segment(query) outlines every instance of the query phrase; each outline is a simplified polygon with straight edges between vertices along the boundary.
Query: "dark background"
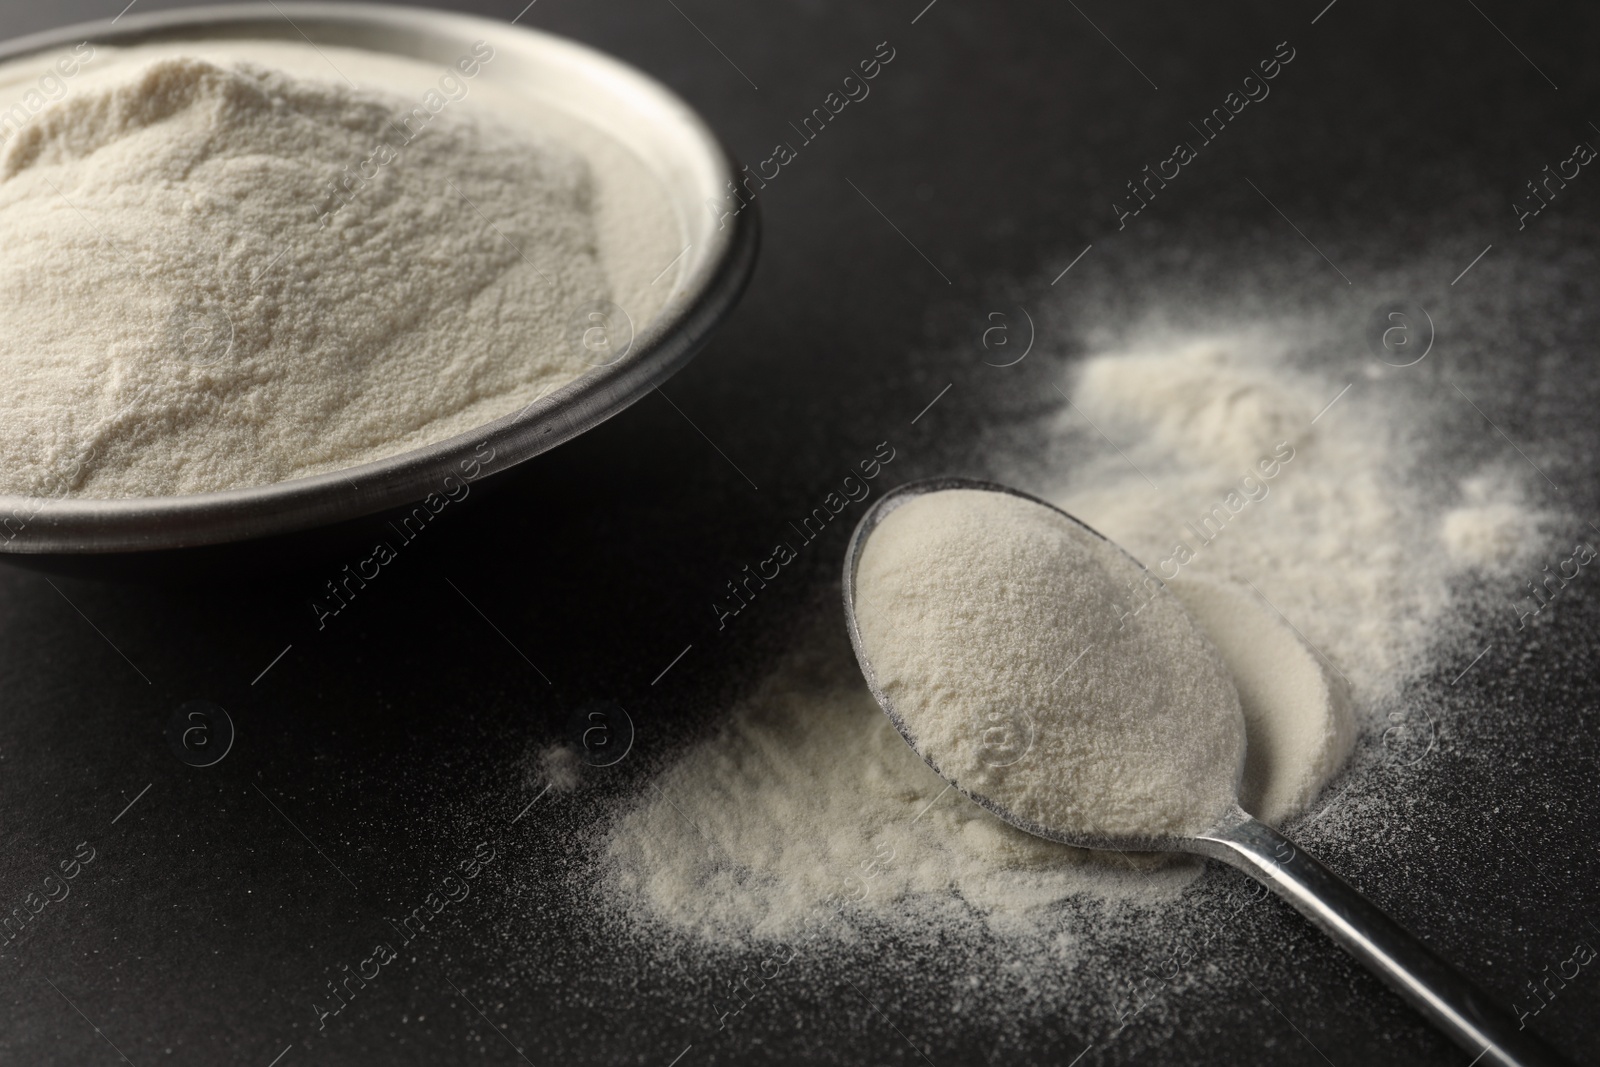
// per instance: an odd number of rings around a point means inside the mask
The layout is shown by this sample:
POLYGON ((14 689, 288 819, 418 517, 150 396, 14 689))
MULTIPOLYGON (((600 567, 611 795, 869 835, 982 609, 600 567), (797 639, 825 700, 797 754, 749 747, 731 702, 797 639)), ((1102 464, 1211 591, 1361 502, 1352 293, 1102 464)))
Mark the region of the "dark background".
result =
MULTIPOLYGON (((709 605, 727 580, 886 438, 899 450, 887 477, 989 472, 977 444, 995 425, 1050 409, 1050 372, 1077 349, 1059 344, 1002 381, 979 343, 992 311, 1072 315, 1069 287, 1113 297, 1165 276, 1227 304, 1234 283, 1207 258, 1225 245, 1252 280, 1281 275, 1285 301, 1351 319, 1394 295, 1429 305, 1491 427, 1463 408, 1458 429, 1477 451, 1535 448, 1529 493, 1593 518, 1595 238, 1600 179, 1587 171, 1524 232, 1509 207, 1524 183, 1596 133, 1596 8, 1484 0, 1397 6, 1372 0, 1278 4, 837 3, 830 0, 539 0, 522 19, 631 60, 698 107, 741 159, 757 160, 882 40, 898 51, 886 72, 762 196, 766 244, 754 284, 728 325, 690 367, 656 396, 524 469, 512 485, 441 523, 321 632, 307 604, 336 566, 262 579, 245 567, 189 588, 94 584, 0 566, 0 902, 10 910, 85 840, 96 857, 0 956, 0 1062, 23 1064, 581 1063, 1057 1063, 1184 1062, 1464 1064, 1468 1061, 1288 910, 1269 902, 1207 944, 1253 977, 1203 979, 1168 992, 1159 1029, 1105 1043, 1106 1020, 1063 1016, 955 1029, 891 957, 780 991, 717 1032, 708 966, 687 957, 668 967, 597 922, 582 868, 609 799, 627 796, 786 640, 803 608, 832 594, 844 523, 721 634, 709 605), (1272 92, 1122 234, 1111 206, 1129 179, 1286 39, 1297 53, 1272 92), (480 841, 496 851, 472 896, 319 1033, 311 1005, 480 841), (540 794, 533 754, 595 700, 619 701, 638 730, 632 753, 571 800, 540 794), (176 709, 194 699, 225 706, 238 733, 225 760, 202 769, 176 759, 165 732, 176 709)), ((1465 700, 1499 714, 1461 718, 1405 805, 1372 822, 1369 848, 1336 845, 1324 858, 1507 1003, 1595 928, 1595 599, 1579 588, 1531 639, 1485 618, 1486 658, 1453 689, 1456 663, 1417 683, 1419 703, 1465 700)), ((1533 1024, 1578 1061, 1600 1059, 1600 975, 1585 969, 1533 1024)), ((120 2, 0 3, 7 36, 118 14, 120 2)), ((523 9, 516 1, 458 5, 504 21, 523 9)))

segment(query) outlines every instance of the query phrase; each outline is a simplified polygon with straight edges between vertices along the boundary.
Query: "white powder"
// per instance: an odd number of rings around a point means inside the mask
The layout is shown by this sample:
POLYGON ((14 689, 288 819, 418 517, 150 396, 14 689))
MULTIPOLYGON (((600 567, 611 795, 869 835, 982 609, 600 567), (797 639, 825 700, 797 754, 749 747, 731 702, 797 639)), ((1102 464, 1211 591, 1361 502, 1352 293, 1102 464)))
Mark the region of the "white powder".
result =
MULTIPOLYGON (((755 691, 736 705, 715 737, 695 746, 653 783, 646 800, 622 816, 608 839, 604 898, 611 909, 620 895, 632 921, 646 921, 712 943, 813 938, 852 940, 867 926, 977 931, 1028 944, 1068 953, 1073 939, 1060 931, 1059 909, 1076 899, 1148 905, 1171 900, 1197 873, 1199 864, 1175 855, 1086 851, 1051 842, 1015 829, 954 791, 910 749, 866 690, 834 610, 820 613, 755 691)), ((1320 733, 1349 738, 1348 716, 1309 655, 1278 655, 1298 645, 1291 629, 1257 608, 1258 619, 1245 625, 1266 646, 1232 659, 1238 643, 1218 642, 1242 694, 1294 693, 1271 717, 1244 701, 1248 746, 1283 758, 1249 764, 1242 796, 1279 798, 1251 811, 1277 822, 1288 799, 1318 787, 1335 768, 1306 757, 1303 739, 1320 733)), ((1185 581, 1181 595, 1206 618, 1250 604, 1221 583, 1185 581)))
POLYGON ((1036 937, 1042 909, 1088 891, 1101 898, 1169 896, 1194 876, 1194 864, 1163 865, 1153 856, 1081 851, 1016 830, 954 791, 907 746, 862 682, 835 610, 820 615, 751 695, 739 702, 715 737, 694 747, 652 783, 645 800, 624 815, 609 835, 605 900, 630 917, 711 942, 792 939, 813 929, 826 940, 855 938, 862 926, 886 921, 961 927, 977 916, 991 930, 1036 937))
POLYGON ((857 573, 856 614, 865 655, 921 754, 964 791, 993 800, 1008 814, 1062 839, 1195 833, 1232 807, 1245 756, 1245 723, 1227 669, 1178 601, 1115 546, 1046 507, 1012 495, 971 490, 948 490, 923 495, 893 508, 864 546, 857 573))
POLYGON ((1514 559, 1524 547, 1531 525, 1536 525, 1544 516, 1528 504, 1514 482, 1502 472, 1484 472, 1463 480, 1460 487, 1461 504, 1444 513, 1440 523, 1440 535, 1452 561, 1459 566, 1496 569, 1496 562, 1514 559))
MULTIPOLYGON (((1290 371, 1281 351, 1245 334, 1207 342, 1164 335, 1082 362, 1061 386, 1074 400, 1049 418, 1043 447, 990 447, 997 477, 1024 486, 1043 484, 1061 506, 1122 545, 1170 582, 1232 671, 1245 719, 1248 748, 1240 801, 1256 816, 1280 824, 1306 810, 1351 751, 1357 731, 1376 739, 1402 686, 1428 665, 1430 643, 1444 638, 1456 580, 1505 569, 1534 547, 1545 516, 1522 503, 1496 467, 1457 485, 1429 485, 1411 472, 1420 455, 1404 431, 1428 413, 1369 392, 1350 396, 1312 422, 1343 385, 1290 371), (1215 507, 1225 516, 1202 539, 1187 525, 1215 507)), ((1065 996, 1080 945, 1104 942, 1118 908, 1166 914, 1199 865, 1070 849, 1016 831, 952 790, 910 750, 868 693, 844 641, 837 607, 831 603, 751 694, 731 708, 717 734, 690 747, 616 821, 606 842, 601 898, 630 925, 718 943, 792 939, 814 946, 862 937, 930 938, 941 951, 959 943, 966 966, 1007 990, 1004 1006, 1065 996)))
POLYGON ((1306 437, 1315 410, 1287 376, 1259 372, 1238 360, 1237 351, 1213 340, 1185 343, 1175 351, 1148 353, 1110 353, 1090 360, 1078 371, 1074 397, 1097 415, 1112 415, 1120 424, 1139 427, 1140 438, 1160 446, 1163 463, 1189 461, 1212 470, 1247 469, 1280 441, 1294 442, 1306 437))
MULTIPOLYGON (((676 247, 660 223, 639 227, 632 250, 647 263, 616 272, 617 223, 659 206, 659 190, 636 162, 600 190, 594 172, 618 153, 539 104, 510 101, 451 69, 348 50, 261 42, 201 42, 107 51, 0 151, 0 359, 8 385, 0 404, 0 492, 111 497, 206 491, 265 483, 348 467, 454 436, 526 405, 589 368, 572 324, 596 300, 622 302, 641 330, 661 302, 639 288, 637 270, 660 270, 656 248, 676 247), (328 184, 347 169, 372 175, 335 200, 328 184), (433 114, 442 76, 460 93, 433 114)), ((481 46, 467 60, 492 64, 492 48, 481 46)))
POLYGON ((1118 543, 1163 578, 1199 574, 1245 583, 1294 626, 1351 689, 1354 701, 1370 707, 1396 694, 1433 641, 1450 603, 1452 580, 1471 571, 1504 570, 1524 551, 1547 516, 1529 507, 1497 471, 1480 472, 1451 493, 1406 477, 1420 450, 1410 436, 1422 413, 1397 409, 1371 393, 1347 397, 1318 417, 1342 387, 1287 370, 1281 349, 1248 334, 1206 340, 1153 338, 1138 347, 1091 358, 1066 385, 1073 403, 1057 412, 1043 464, 1016 467, 1004 476, 1015 481, 1044 480, 1047 497, 1118 543))
POLYGON ((578 788, 582 781, 582 761, 578 751, 573 745, 560 743, 541 746, 533 756, 527 775, 527 785, 536 790, 548 789, 558 794, 570 792, 578 788))

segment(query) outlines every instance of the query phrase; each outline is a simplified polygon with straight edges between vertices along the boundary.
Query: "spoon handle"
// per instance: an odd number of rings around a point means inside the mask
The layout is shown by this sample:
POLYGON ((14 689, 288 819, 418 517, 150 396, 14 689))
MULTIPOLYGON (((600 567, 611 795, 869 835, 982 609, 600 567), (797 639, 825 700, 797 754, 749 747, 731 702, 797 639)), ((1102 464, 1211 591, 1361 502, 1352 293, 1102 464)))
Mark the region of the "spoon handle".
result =
POLYGON ((1543 1041, 1525 1028, 1478 987, 1348 885, 1281 834, 1240 811, 1194 839, 1194 851, 1240 868, 1277 892, 1395 990, 1471 1056, 1476 1067, 1555 1067, 1568 1063, 1543 1041))

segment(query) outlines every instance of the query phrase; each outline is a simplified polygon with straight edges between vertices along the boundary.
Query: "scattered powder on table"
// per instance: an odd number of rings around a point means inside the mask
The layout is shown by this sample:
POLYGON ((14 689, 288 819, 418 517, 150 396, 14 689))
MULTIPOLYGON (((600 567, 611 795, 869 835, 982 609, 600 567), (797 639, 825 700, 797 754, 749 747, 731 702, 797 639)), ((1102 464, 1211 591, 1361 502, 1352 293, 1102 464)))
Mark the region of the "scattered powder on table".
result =
POLYGON ((582 780, 583 765, 578 749, 571 745, 558 743, 540 746, 527 762, 526 776, 528 783, 536 789, 547 788, 554 793, 558 794, 571 792, 579 786, 582 780))
POLYGON ((1199 832, 1232 807, 1245 758, 1245 721, 1227 668, 1177 598, 1115 545, 1044 505, 1010 494, 954 488, 925 494, 896 505, 874 528, 862 551, 856 575, 855 607, 862 652, 919 752, 964 792, 986 797, 1014 817, 1059 839, 1146 837, 1199 832))
POLYGON ((1482 469, 1450 486, 1416 475, 1427 413, 1368 394, 1320 413, 1341 386, 1288 369, 1282 349, 1243 333, 1215 338, 1156 336, 1134 348, 1097 355, 1084 362, 1067 385, 1073 402, 1056 412, 1042 463, 1010 458, 1003 479, 1043 487, 1041 495, 1088 522, 1166 580, 1198 573, 1250 585, 1272 613, 1286 618, 1350 689, 1353 701, 1369 707, 1395 696, 1436 641, 1453 598, 1452 582, 1467 575, 1502 572, 1529 547, 1548 516, 1529 504, 1500 467, 1482 469), (1107 450, 1102 432, 1122 451, 1107 450))
POLYGON ((837 614, 825 612, 808 624, 793 648, 732 712, 714 737, 696 746, 657 778, 644 801, 625 813, 610 833, 602 894, 610 912, 703 942, 722 945, 799 940, 814 932, 826 941, 851 940, 878 923, 960 929, 973 925, 1026 938, 1038 937, 1040 918, 1054 904, 1087 890, 1102 898, 1170 897, 1194 876, 1194 864, 1164 865, 1144 854, 1085 851, 1035 837, 1003 822, 955 792, 909 748, 864 687, 837 614))
MULTIPOLYGON (((1002 937, 1040 940, 1057 924, 1050 916, 1073 897, 1132 903, 1168 900, 1195 876, 1199 864, 1182 857, 1079 850, 1024 833, 955 793, 908 747, 863 684, 835 608, 811 620, 790 651, 748 697, 738 702, 715 737, 696 746, 658 778, 648 800, 624 814, 610 834, 604 891, 641 905, 628 914, 711 943, 788 939, 813 931, 829 940, 854 938, 863 925, 976 927, 1002 937)), ((1225 583, 1185 578, 1179 594, 1211 616, 1254 610, 1249 633, 1265 638, 1265 647, 1247 651, 1228 641, 1217 647, 1240 690, 1249 750, 1279 758, 1249 761, 1240 794, 1248 809, 1274 823, 1296 812, 1347 755, 1352 734, 1348 707, 1313 657, 1305 653, 1289 627, 1225 583), (1265 693, 1292 694, 1290 702, 1267 711, 1256 701, 1265 693)))
MULTIPOLYGON (((1534 544, 1546 515, 1526 505, 1499 468, 1485 468, 1455 486, 1423 483, 1407 435, 1422 416, 1415 408, 1371 394, 1311 421, 1341 386, 1289 368, 1283 351, 1243 333, 1209 341, 1162 334, 1080 362, 1060 384, 1072 400, 1044 420, 1044 447, 991 444, 986 474, 1043 493, 1141 560, 1177 594, 1230 668, 1244 713, 1247 741, 1241 803, 1267 822, 1293 825, 1350 755, 1358 734, 1378 735, 1401 687, 1427 665, 1431 645, 1443 638, 1456 583, 1504 571, 1534 544)), ((616 817, 605 844, 597 890, 628 927, 729 948, 763 943, 846 944, 889 936, 964 945, 966 964, 1017 999, 1062 997, 1088 924, 1104 931, 1117 908, 1152 914, 1168 910, 1201 868, 1194 861, 1079 850, 1016 831, 950 788, 906 745, 868 691, 845 641, 839 608, 830 602, 711 736, 693 744, 616 817)))
MULTIPOLYGON (((310 45, 201 42, 120 53, 102 48, 90 72, 0 147, 0 362, 8 384, 0 403, 0 492, 106 498, 207 491, 262 484, 344 468, 444 439, 519 409, 589 368, 569 329, 584 305, 614 296, 597 235, 595 179, 583 151, 488 103, 490 87, 449 70, 460 96, 413 116, 441 80, 441 67, 334 48, 337 66, 361 80, 348 85, 310 45), (349 167, 363 176, 335 200, 329 184, 349 167)), ((480 77, 493 52, 482 44, 468 60, 480 77)))

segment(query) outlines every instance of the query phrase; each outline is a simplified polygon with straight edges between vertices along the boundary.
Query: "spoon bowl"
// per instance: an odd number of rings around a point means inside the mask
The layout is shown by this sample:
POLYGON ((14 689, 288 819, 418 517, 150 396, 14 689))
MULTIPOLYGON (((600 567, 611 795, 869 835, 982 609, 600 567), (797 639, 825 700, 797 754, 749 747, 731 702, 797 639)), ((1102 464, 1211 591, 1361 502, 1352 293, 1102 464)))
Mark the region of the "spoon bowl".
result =
POLYGON ((1132 566, 1144 571, 1142 564, 1081 520, 1031 495, 997 483, 959 478, 937 478, 907 483, 880 497, 860 520, 847 547, 843 586, 846 625, 855 656, 874 698, 909 746, 937 773, 969 799, 1011 825, 1042 838, 1077 847, 1123 851, 1193 851, 1190 837, 1170 835, 1148 836, 1093 834, 1042 824, 1018 814, 993 797, 977 791, 945 770, 931 753, 926 752, 881 683, 867 652, 856 614, 857 573, 861 556, 872 533, 896 508, 928 493, 955 490, 978 490, 1016 497, 1045 507, 1120 552, 1132 566))
MULTIPOLYGON (((886 692, 870 659, 857 616, 858 569, 867 543, 880 524, 899 507, 923 495, 954 490, 973 490, 1022 498, 1047 509, 1113 547, 1114 543, 1071 515, 1029 494, 995 483, 959 478, 937 478, 905 484, 879 498, 861 518, 846 550, 842 588, 846 626, 860 668, 875 699, 908 745, 953 787, 1003 821, 1036 836, 1085 849, 1184 852, 1218 860, 1242 870, 1278 893, 1395 990, 1480 1064, 1532 1067, 1566 1062, 1537 1037, 1519 1026, 1495 1001, 1342 880, 1276 830, 1250 816, 1235 802, 1217 814, 1209 826, 1192 833, 1142 837, 1088 832, 1080 828, 1045 825, 1022 816, 942 769, 936 754, 920 745, 904 714, 886 692)), ((1123 552, 1128 561, 1143 571, 1137 560, 1123 552)))

